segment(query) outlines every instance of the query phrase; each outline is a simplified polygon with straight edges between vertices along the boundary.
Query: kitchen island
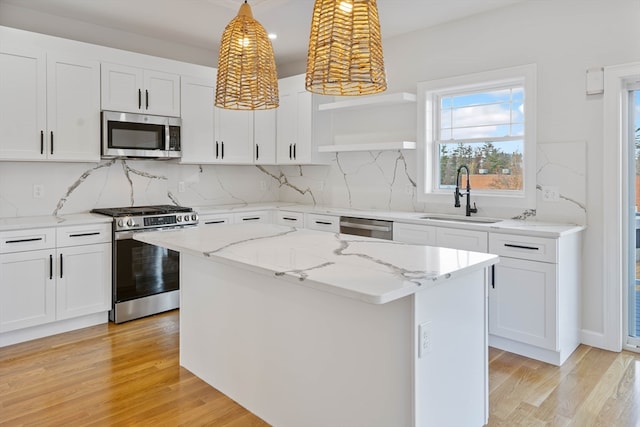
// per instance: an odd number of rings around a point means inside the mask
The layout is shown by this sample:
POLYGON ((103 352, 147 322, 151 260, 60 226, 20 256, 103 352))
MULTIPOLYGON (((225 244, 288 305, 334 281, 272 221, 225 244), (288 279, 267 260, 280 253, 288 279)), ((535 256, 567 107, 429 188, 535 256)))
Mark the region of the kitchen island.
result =
POLYGON ((136 239, 181 252, 180 364, 272 425, 283 426, 483 426, 488 416, 487 305, 487 269, 499 260, 493 255, 264 224, 241 224, 138 234, 136 239))

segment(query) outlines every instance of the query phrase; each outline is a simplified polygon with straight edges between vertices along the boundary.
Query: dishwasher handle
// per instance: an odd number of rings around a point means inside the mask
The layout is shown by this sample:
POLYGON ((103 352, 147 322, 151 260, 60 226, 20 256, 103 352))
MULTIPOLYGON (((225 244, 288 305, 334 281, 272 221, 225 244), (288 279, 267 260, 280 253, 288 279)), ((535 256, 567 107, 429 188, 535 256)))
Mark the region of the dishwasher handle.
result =
POLYGON ((393 228, 390 226, 383 226, 368 224, 364 224, 356 223, 345 221, 340 221, 340 227, 346 227, 373 231, 390 232, 393 228))

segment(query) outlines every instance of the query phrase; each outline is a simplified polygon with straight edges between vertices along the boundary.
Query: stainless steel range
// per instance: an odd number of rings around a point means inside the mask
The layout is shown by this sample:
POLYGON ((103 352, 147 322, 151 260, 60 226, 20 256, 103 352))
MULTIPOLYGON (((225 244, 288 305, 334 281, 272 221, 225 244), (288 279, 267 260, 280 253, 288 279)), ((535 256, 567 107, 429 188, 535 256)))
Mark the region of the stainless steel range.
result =
POLYGON ((198 222, 198 216, 191 208, 171 205, 160 205, 158 206, 143 206, 93 209, 92 212, 107 215, 113 217, 113 304, 109 316, 111 321, 118 323, 178 308, 179 304, 179 253, 174 251, 137 241, 132 238, 135 233, 173 229, 196 226, 198 222))

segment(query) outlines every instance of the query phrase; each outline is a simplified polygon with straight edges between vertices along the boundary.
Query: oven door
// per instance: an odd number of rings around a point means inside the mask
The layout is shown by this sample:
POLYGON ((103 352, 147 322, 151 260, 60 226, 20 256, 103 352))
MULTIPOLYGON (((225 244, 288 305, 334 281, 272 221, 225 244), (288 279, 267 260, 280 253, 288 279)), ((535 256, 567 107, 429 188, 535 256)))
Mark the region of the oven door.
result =
POLYGON ((114 245, 114 280, 113 299, 114 303, 118 303, 161 293, 179 290, 179 253, 174 251, 138 241, 133 239, 134 232, 115 232, 114 245))

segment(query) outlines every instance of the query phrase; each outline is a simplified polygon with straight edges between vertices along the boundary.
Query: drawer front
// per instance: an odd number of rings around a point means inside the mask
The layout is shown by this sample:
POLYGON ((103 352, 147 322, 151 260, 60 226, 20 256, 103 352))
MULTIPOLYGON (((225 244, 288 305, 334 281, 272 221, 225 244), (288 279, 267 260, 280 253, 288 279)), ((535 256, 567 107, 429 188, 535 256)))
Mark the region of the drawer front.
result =
POLYGON ((393 229, 393 240, 406 243, 427 245, 434 246, 436 243, 436 227, 432 226, 394 222, 393 229))
POLYGON ((199 226, 211 226, 216 225, 229 224, 233 222, 233 214, 229 213, 230 214, 219 214, 199 215, 199 223, 198 221, 199 226))
POLYGON ((283 211, 278 211, 276 215, 277 215, 276 222, 279 226, 280 225, 303 228, 304 226, 304 214, 299 212, 283 211))
POLYGON ((497 255, 520 259, 553 263, 557 263, 557 239, 514 235, 495 233, 490 233, 489 242, 489 252, 497 255))
POLYGON ((479 252, 486 253, 488 248, 488 233, 483 231, 468 230, 440 227, 436 227, 436 246, 455 249, 479 252))
POLYGON ((109 223, 103 223, 99 224, 94 224, 78 226, 58 227, 56 230, 58 247, 63 247, 101 243, 110 243, 112 240, 112 225, 109 223))
POLYGON ((56 235, 54 227, 53 228, 18 230, 0 232, 0 253, 6 253, 27 251, 54 248, 56 245, 55 239, 56 235))
POLYGON ((338 233, 340 228, 339 221, 339 217, 335 216, 318 214, 307 214, 305 220, 306 228, 319 231, 324 231, 329 232, 338 233))
POLYGON ((267 223, 271 223, 271 211, 256 211, 252 212, 243 212, 234 214, 234 223, 247 223, 254 222, 267 223))

